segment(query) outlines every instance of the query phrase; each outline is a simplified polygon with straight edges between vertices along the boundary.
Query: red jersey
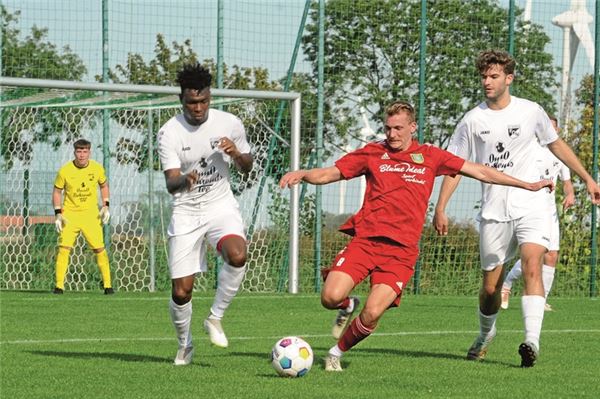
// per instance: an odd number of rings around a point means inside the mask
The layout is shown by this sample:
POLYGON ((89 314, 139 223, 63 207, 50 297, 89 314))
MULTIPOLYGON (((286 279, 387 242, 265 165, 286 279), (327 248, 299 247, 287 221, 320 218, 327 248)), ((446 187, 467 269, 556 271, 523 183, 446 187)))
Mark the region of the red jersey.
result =
POLYGON ((335 164, 345 179, 350 179, 362 175, 366 176, 366 188, 362 208, 340 227, 340 231, 350 235, 363 238, 382 237, 407 246, 417 245, 421 235, 429 199, 437 175, 456 175, 462 167, 465 160, 437 147, 427 144, 422 145, 414 140, 406 151, 395 151, 388 146, 385 141, 370 143, 360 149, 343 156, 335 164))

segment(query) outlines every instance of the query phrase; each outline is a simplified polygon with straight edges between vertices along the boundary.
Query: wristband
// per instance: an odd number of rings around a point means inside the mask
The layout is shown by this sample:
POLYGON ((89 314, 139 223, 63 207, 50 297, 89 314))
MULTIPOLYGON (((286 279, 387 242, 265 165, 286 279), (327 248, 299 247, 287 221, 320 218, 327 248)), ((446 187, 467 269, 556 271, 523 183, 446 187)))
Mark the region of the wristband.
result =
POLYGON ((62 213, 62 209, 60 208, 56 208, 54 209, 55 215, 63 214, 62 213))
POLYGON ((109 207, 109 200, 107 199, 102 202, 104 202, 104 206, 109 207))

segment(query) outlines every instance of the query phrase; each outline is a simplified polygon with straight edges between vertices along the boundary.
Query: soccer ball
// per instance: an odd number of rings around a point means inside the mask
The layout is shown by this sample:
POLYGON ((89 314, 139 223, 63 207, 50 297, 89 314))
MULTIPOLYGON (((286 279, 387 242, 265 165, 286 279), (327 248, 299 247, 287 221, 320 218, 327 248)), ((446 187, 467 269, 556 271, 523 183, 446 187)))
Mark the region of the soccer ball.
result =
POLYGON ((287 377, 300 377, 306 375, 312 366, 313 360, 313 351, 309 344, 301 338, 292 336, 282 338, 276 342, 272 349, 272 366, 280 376, 287 377))

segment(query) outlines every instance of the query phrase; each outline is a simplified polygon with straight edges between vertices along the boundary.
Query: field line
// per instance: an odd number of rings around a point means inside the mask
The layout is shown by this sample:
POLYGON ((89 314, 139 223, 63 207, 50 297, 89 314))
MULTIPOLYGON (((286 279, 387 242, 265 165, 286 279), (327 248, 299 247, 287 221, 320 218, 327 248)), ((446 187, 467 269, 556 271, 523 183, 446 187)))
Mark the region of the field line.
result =
MULTIPOLYGON (((169 337, 126 337, 78 338, 66 339, 44 340, 22 340, 0 341, 0 345, 37 345, 50 344, 73 343, 106 342, 132 342, 155 341, 176 341, 175 336, 169 337)), ((475 330, 465 331, 455 331, 441 330, 439 331, 414 331, 381 333, 374 333, 371 337, 384 336, 422 336, 445 335, 471 335, 479 333, 475 330)), ((543 330, 543 334, 600 334, 600 329, 563 329, 561 330, 543 330)), ((228 337, 230 341, 235 340, 241 341, 248 340, 277 340, 283 336, 279 335, 277 336, 248 336, 228 337)), ((297 334, 301 337, 306 338, 320 338, 331 337, 331 334, 297 334)), ((507 333, 522 334, 523 330, 502 330, 502 334, 507 333)), ((208 337, 199 337, 201 341, 208 340, 208 337)))

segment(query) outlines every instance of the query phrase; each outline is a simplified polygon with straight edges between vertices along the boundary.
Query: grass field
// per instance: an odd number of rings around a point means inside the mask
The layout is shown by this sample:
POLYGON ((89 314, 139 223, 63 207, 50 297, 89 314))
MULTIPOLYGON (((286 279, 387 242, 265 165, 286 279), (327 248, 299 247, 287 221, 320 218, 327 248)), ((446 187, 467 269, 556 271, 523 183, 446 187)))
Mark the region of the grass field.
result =
POLYGON ((196 354, 193 365, 178 368, 171 364, 176 350, 176 342, 167 310, 168 294, 122 293, 107 298, 98 292, 73 293, 57 296, 44 292, 23 292, 1 291, 0 296, 0 397, 5 398, 299 398, 364 398, 395 397, 476 398, 600 398, 600 304, 599 300, 555 298, 550 302, 556 310, 545 315, 540 362, 532 369, 520 369, 517 348, 523 337, 519 301, 515 300, 498 320, 499 332, 484 363, 465 362, 464 356, 477 331, 476 297, 407 296, 400 308, 389 311, 374 334, 343 357, 343 373, 325 373, 321 359, 335 342, 329 334, 333 312, 322 309, 317 295, 244 295, 235 299, 223 323, 230 340, 228 349, 212 347, 202 329, 202 321, 210 305, 211 297, 194 297, 193 327, 196 354), (315 364, 306 377, 295 379, 278 378, 270 364, 270 349, 277 339, 286 335, 300 335, 311 344, 315 353, 315 364))

